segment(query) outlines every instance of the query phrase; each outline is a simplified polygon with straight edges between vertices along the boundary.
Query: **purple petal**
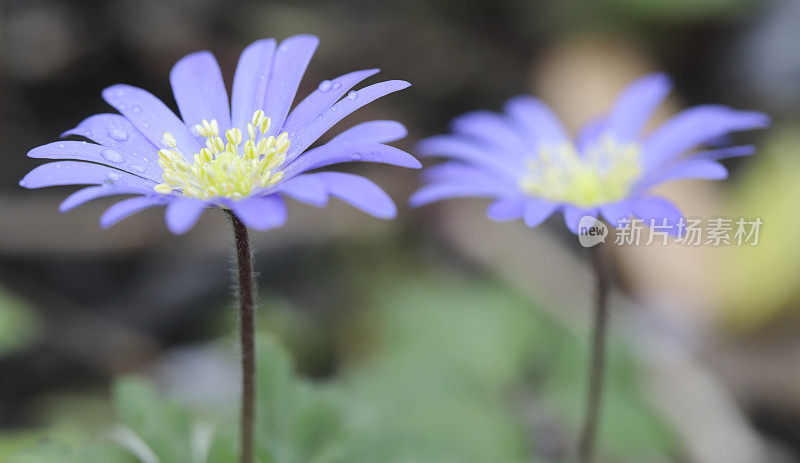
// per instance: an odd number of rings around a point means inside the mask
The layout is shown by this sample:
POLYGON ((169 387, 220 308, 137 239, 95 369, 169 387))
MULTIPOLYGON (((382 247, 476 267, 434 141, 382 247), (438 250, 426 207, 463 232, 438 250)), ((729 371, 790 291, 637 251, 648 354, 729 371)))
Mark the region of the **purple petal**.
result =
POLYGON ((634 190, 640 191, 670 181, 692 179, 721 180, 727 178, 728 172, 726 168, 716 161, 708 159, 688 159, 688 160, 680 162, 672 167, 664 173, 654 173, 643 178, 634 186, 634 190))
POLYGON ((528 199, 525 204, 525 208, 523 212, 523 219, 526 225, 532 228, 537 226, 543 222, 554 213, 558 206, 558 205, 548 201, 537 199, 528 199))
POLYGON ((99 185, 103 184, 127 187, 138 187, 152 189, 156 183, 152 181, 115 169, 98 164, 76 161, 59 161, 48 163, 37 167, 27 174, 20 182, 20 186, 31 189, 53 186, 68 185, 99 185))
POLYGON ((330 108, 292 139, 288 154, 287 160, 291 161, 304 151, 328 130, 345 117, 365 105, 385 95, 407 88, 410 84, 404 81, 392 80, 371 85, 355 92, 350 92, 347 97, 342 99, 330 108))
POLYGON ((201 147, 196 138, 182 121, 160 100, 149 92, 139 88, 123 84, 118 84, 105 89, 102 93, 104 99, 121 113, 144 135, 157 147, 161 147, 164 133, 169 132, 175 137, 178 149, 188 156, 198 151, 201 147))
POLYGON ((580 154, 585 154, 587 150, 599 140, 603 133, 605 133, 607 126, 607 120, 604 118, 600 118, 586 123, 581 129, 576 140, 576 146, 580 154))
POLYGON ((59 211, 63 213, 92 200, 115 195, 134 194, 149 194, 153 193, 153 189, 145 189, 133 187, 119 187, 102 185, 84 188, 73 193, 62 202, 59 207, 59 211))
POLYGON ((487 111, 475 111, 460 116, 453 121, 451 125, 453 132, 475 138, 489 144, 492 144, 502 149, 505 155, 526 156, 529 150, 525 148, 524 142, 508 121, 498 114, 487 111))
POLYGON ((170 80, 174 96, 184 123, 191 127, 205 119, 209 121, 215 119, 218 123, 221 133, 230 128, 230 109, 227 93, 217 61, 209 51, 202 51, 187 55, 176 63, 170 72, 170 80))
POLYGON ((285 203, 281 197, 277 195, 269 195, 267 196, 256 196, 237 201, 231 202, 230 207, 237 217, 249 227, 262 231, 268 230, 282 226, 286 221, 288 214, 285 203))
POLYGON ((107 209, 102 215, 100 219, 100 227, 107 228, 128 217, 142 210, 152 207, 165 204, 169 201, 163 197, 154 197, 140 196, 138 197, 126 199, 116 203, 107 209))
POLYGON ((119 114, 98 114, 89 117, 83 121, 74 129, 64 132, 61 136, 76 135, 88 138, 106 147, 117 151, 123 155, 129 171, 161 182, 161 170, 157 163, 157 146, 151 142, 123 116, 119 114))
POLYGON ((660 226, 666 218, 666 224, 671 227, 668 231, 673 235, 678 235, 679 230, 677 225, 683 216, 679 210, 670 202, 662 198, 656 197, 648 197, 636 201, 633 205, 633 214, 644 221, 644 225, 649 226, 653 225, 660 226))
POLYGON ((321 83, 317 89, 304 99, 292 110, 286 121, 285 130, 290 133, 298 132, 306 128, 316 118, 321 115, 357 84, 367 78, 379 72, 378 68, 352 72, 339 77, 332 80, 321 83))
POLYGON ((146 164, 135 156, 121 154, 122 152, 100 145, 83 141, 61 141, 37 147, 28 152, 28 156, 32 158, 59 159, 86 161, 103 165, 126 172, 132 175, 150 180, 154 182, 161 182, 161 173, 156 173, 154 167, 160 171, 158 165, 146 164))
POLYGON ((646 139, 643 146, 644 168, 646 172, 660 166, 670 159, 691 149, 730 132, 767 127, 770 121, 769 117, 763 113, 752 111, 738 111, 727 107, 707 105, 694 107, 686 110, 673 117, 646 139))
POLYGON ((692 159, 702 159, 717 160, 735 157, 748 156, 755 153, 755 147, 752 145, 742 145, 740 146, 736 146, 712 150, 703 151, 692 155, 692 159))
POLYGON ((658 73, 645 76, 632 83, 622 91, 607 118, 607 132, 620 142, 628 142, 634 140, 648 121, 653 113, 666 97, 671 88, 671 81, 666 75, 658 73))
POLYGON ((508 193, 507 189, 494 186, 489 184, 453 181, 444 181, 431 183, 422 187, 410 196, 409 203, 412 207, 418 207, 445 199, 461 197, 490 197, 506 196, 508 193))
POLYGON ((277 134, 284 125, 285 120, 306 69, 319 43, 318 37, 307 35, 298 35, 286 39, 279 45, 276 51, 270 78, 268 84, 263 109, 272 120, 272 124, 269 134, 277 134))
POLYGON ((565 205, 563 213, 566 226, 572 233, 578 234, 579 228, 579 221, 585 216, 597 217, 597 209, 585 209, 569 205, 565 205))
POLYGON ((532 150, 543 144, 560 144, 571 139, 554 112, 544 103, 533 97, 522 95, 510 99, 505 106, 505 111, 516 125, 520 134, 532 150))
POLYGON ((334 164, 346 162, 375 162, 411 168, 421 168, 421 163, 411 155, 397 148, 380 144, 352 145, 341 143, 328 143, 305 153, 293 162, 283 169, 284 178, 290 178, 309 170, 334 164))
POLYGON ((503 198, 492 203, 487 209, 487 216, 494 221, 503 222, 516 220, 522 217, 526 207, 527 201, 521 198, 503 198))
POLYGON ((330 194, 373 216, 384 219, 390 219, 395 217, 397 212, 394 202, 381 188, 371 181, 361 176, 347 173, 335 172, 322 172, 312 175, 317 179, 321 180, 330 194))
POLYGON ((600 211, 610 225, 615 228, 619 228, 621 220, 630 219, 631 215, 633 215, 632 206, 629 201, 621 201, 616 203, 605 205, 600 207, 600 211))
POLYGON ((523 165, 520 161, 497 156, 493 156, 475 144, 458 136, 444 135, 439 135, 424 139, 417 146, 417 152, 422 156, 433 156, 444 157, 469 163, 509 178, 515 178, 523 165))
POLYGON ((208 202, 198 199, 186 197, 181 197, 171 202, 167 207, 165 214, 165 219, 168 229, 173 233, 179 235, 185 233, 193 227, 203 212, 208 206, 208 202))
POLYGON ((328 193, 323 183, 312 174, 302 174, 280 183, 272 190, 286 195, 295 200, 318 207, 324 207, 328 202, 328 193))
POLYGON ((239 59, 235 73, 232 90, 231 107, 232 126, 244 131, 256 109, 261 109, 266 95, 266 91, 272 70, 272 64, 277 42, 273 39, 263 39, 250 44, 242 53, 239 59))
POLYGON ((516 182, 509 182, 506 178, 496 176, 493 172, 471 165, 458 162, 445 162, 426 169, 421 174, 422 178, 427 182, 431 181, 452 180, 476 183, 491 183, 508 189, 509 193, 514 193, 516 182))
POLYGON ((381 120, 375 120, 361 123, 351 128, 346 130, 332 139, 331 142, 366 143, 389 143, 403 138, 407 135, 407 131, 403 124, 395 121, 381 120))

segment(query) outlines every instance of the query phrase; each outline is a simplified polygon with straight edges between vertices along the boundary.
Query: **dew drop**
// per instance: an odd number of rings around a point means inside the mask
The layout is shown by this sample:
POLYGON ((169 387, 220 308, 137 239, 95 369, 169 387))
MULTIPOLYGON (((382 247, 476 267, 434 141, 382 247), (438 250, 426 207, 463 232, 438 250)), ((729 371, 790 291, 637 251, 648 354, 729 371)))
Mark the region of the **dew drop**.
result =
POLYGON ((136 164, 132 164, 131 166, 130 164, 130 169, 138 173, 142 173, 146 170, 145 169, 143 166, 136 164))
POLYGON ((359 161, 362 159, 362 155, 359 153, 353 153, 351 157, 353 161, 359 161))
POLYGON ((114 128, 109 131, 109 136, 113 139, 117 141, 124 141, 128 139, 128 133, 125 131, 121 129, 114 128))
POLYGON ((134 113, 140 113, 141 111, 141 106, 137 105, 133 105, 132 108, 131 108, 134 113))
POLYGON ((334 82, 332 86, 333 89, 337 89, 341 88, 342 84, 339 82, 334 82))
POLYGON ((106 179, 110 182, 112 183, 117 181, 121 179, 120 175, 114 172, 111 172, 106 175, 106 179))
POLYGON ((121 163, 124 159, 122 155, 118 152, 114 150, 110 149, 106 149, 101 152, 101 156, 105 159, 111 162, 116 163, 121 163))
POLYGON ((356 99, 358 95, 356 91, 350 91, 347 96, 350 100, 354 100, 356 99))
POLYGON ((64 149, 66 147, 65 144, 61 143, 60 143, 57 145, 59 149, 64 149))
POLYGON ((325 80, 321 82, 319 86, 319 90, 323 92, 326 92, 331 89, 332 84, 330 80, 325 80))

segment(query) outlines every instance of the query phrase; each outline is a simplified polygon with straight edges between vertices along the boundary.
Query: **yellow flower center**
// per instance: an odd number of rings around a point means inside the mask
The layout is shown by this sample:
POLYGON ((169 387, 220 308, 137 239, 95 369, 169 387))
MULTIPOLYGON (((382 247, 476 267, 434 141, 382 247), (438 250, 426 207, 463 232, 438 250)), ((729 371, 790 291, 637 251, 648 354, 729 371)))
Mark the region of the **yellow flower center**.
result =
POLYGON ((622 144, 609 137, 603 137, 599 142, 588 149, 583 155, 579 155, 572 144, 568 142, 556 145, 544 145, 539 148, 538 157, 532 158, 528 161, 526 170, 520 179, 520 186, 527 194, 556 202, 570 203, 582 207, 591 207, 606 203, 613 203, 628 196, 631 186, 641 175, 640 148, 635 144, 622 144))
POLYGON ((247 197, 254 190, 268 187, 280 181, 284 174, 279 169, 284 162, 290 144, 288 133, 284 132, 276 136, 266 136, 272 120, 261 110, 256 110, 247 128, 249 138, 243 142, 242 131, 236 127, 225 131, 225 141, 220 137, 217 120, 204 120, 193 128, 206 139, 206 146, 192 156, 193 163, 189 164, 176 146, 176 140, 172 134, 165 133, 162 141, 168 148, 159 150, 159 165, 163 171, 163 182, 154 187, 156 192, 164 194, 178 192, 191 197, 203 199, 218 198, 222 197, 236 199, 247 197))

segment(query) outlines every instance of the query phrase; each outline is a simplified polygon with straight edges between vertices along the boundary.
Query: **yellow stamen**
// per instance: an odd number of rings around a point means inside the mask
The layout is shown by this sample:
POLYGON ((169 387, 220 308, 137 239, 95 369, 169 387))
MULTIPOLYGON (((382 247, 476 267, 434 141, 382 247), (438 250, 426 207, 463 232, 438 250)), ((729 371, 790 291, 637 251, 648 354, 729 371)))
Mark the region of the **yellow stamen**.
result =
POLYGON ((186 157, 176 149, 177 143, 173 134, 165 133, 162 141, 167 148, 159 150, 159 165, 163 171, 162 177, 164 182, 155 186, 154 191, 163 194, 178 192, 188 196, 204 199, 225 197, 235 199, 247 197, 254 189, 269 187, 279 182, 284 174, 278 170, 285 161, 290 142, 286 131, 277 136, 264 137, 271 126, 271 120, 260 108, 254 114, 247 128, 249 138, 243 142, 243 135, 240 129, 234 127, 224 132, 224 140, 220 135, 217 120, 204 120, 194 126, 195 131, 206 139, 205 146, 198 152, 186 157), (186 159, 192 159, 191 165, 186 159))
POLYGON ((566 202, 582 207, 591 207, 606 203, 613 203, 628 195, 633 184, 641 175, 640 148, 634 144, 622 144, 609 137, 603 137, 598 143, 588 149, 586 153, 579 155, 571 143, 566 142, 558 145, 544 145, 539 148, 538 156, 529 160, 526 171, 520 179, 520 186, 527 194, 557 202, 566 202))

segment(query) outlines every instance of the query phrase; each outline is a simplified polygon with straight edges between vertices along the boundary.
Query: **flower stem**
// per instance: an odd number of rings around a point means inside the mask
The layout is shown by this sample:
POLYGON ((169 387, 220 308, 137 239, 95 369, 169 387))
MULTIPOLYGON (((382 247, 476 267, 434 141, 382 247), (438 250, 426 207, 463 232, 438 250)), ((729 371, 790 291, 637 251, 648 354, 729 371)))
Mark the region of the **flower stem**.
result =
POLYGON ((247 227, 232 213, 228 211, 234 234, 236 248, 239 315, 242 373, 242 387, 241 420, 240 428, 241 432, 240 463, 254 463, 255 383, 255 329, 252 256, 247 227))
POLYGON ((592 323, 592 340, 590 354, 589 377, 584 421, 578 445, 578 459, 580 463, 591 463, 593 459, 600 409, 603 386, 607 329, 609 314, 607 303, 609 284, 608 275, 604 264, 602 244, 591 248, 591 255, 592 267, 595 279, 595 298, 594 317, 592 323))

